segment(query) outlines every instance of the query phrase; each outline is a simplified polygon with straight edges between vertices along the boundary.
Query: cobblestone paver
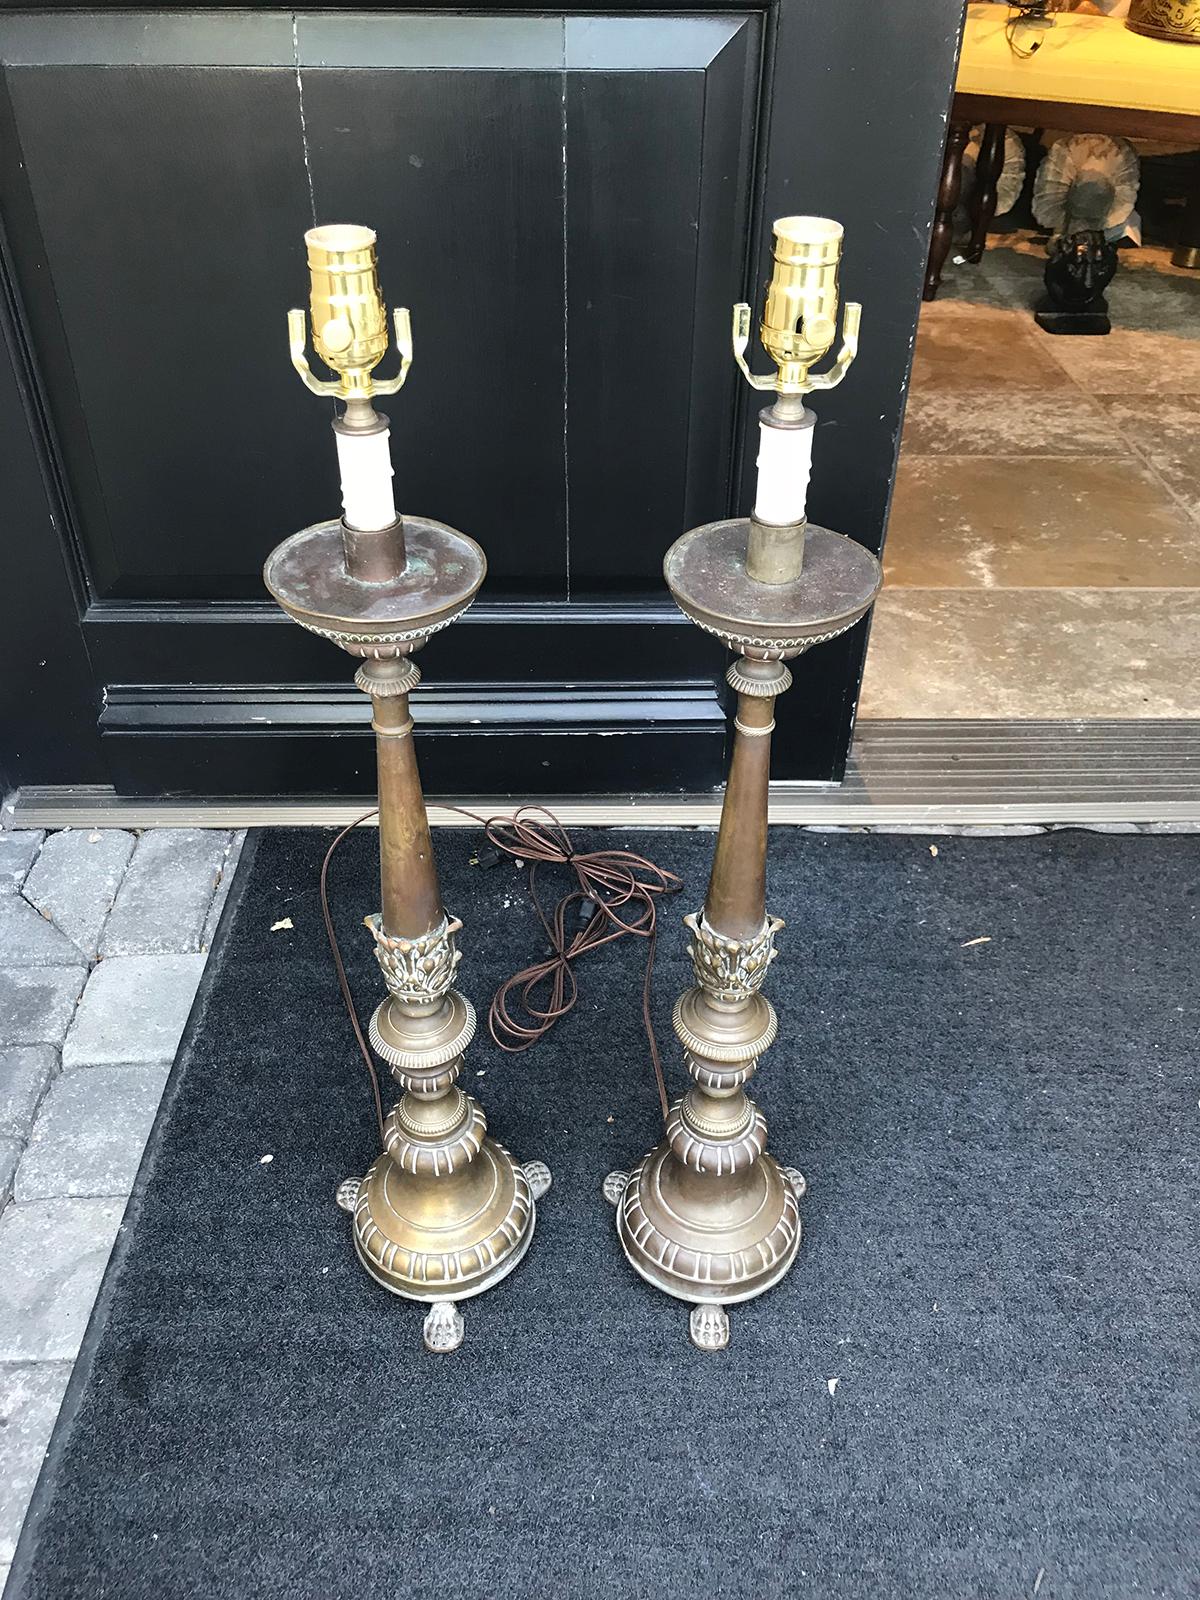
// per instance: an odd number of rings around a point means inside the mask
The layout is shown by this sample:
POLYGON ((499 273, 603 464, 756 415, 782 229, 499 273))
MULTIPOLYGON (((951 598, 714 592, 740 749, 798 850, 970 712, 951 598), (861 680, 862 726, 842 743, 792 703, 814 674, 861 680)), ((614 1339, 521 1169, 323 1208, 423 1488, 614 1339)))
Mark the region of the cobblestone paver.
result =
POLYGON ((23 1142, 28 1138, 38 1106, 59 1066, 58 1052, 50 1045, 32 1045, 0 1050, 0 1136, 17 1138, 23 1142))
POLYGON ((103 1197, 130 1192, 170 1068, 166 1062, 153 1066, 103 1066, 61 1074, 48 1092, 22 1160, 14 1196, 18 1202, 61 1197, 103 1197))
POLYGON ((205 923, 231 840, 230 834, 212 830, 155 829, 141 835, 103 931, 102 955, 123 956, 199 952, 205 923))
POLYGON ((6 1205, 13 1193, 16 1174, 24 1149, 23 1141, 10 1137, 0 1137, 0 1206, 6 1205))
POLYGON ((205 953, 210 950, 226 903, 245 839, 245 833, 239 832, 233 836, 227 852, 225 866, 210 905, 201 937, 200 949, 205 953))
POLYGON ((22 888, 23 896, 57 926, 89 961, 96 958, 100 936, 136 844, 135 835, 124 830, 108 829, 100 830, 65 830, 47 838, 22 888))
POLYGON ((244 837, 224 830, 82 830, 0 832, 0 1586, 4 1584, 27 1507, 202 971, 244 837))
POLYGON ((71 1371, 70 1362, 9 1363, 0 1367, 0 1423, 4 1444, 4 1472, 0 1477, 0 1576, 12 1560, 17 1539, 71 1371))
POLYGON ((149 956, 114 956, 100 962, 89 980, 63 1045, 62 1061, 64 1069, 95 1065, 144 1064, 173 1060, 205 963, 204 954, 149 956))
POLYGON ((19 894, 0 896, 0 967, 23 966, 55 966, 84 965, 84 958, 72 941, 19 894))
POLYGON ((0 1362, 75 1359, 126 1204, 126 1196, 111 1198, 59 1198, 9 1204, 0 1220, 0 1258, 4 1269, 0 1281, 0 1362))
POLYGON ((45 835, 40 830, 25 830, 16 832, 0 832, 0 893, 10 893, 20 889, 38 852, 45 835))
POLYGON ((0 1046, 45 1044, 60 1047, 73 1018, 76 1005, 87 978, 87 969, 81 965, 68 967, 15 967, 0 971, 0 1046))

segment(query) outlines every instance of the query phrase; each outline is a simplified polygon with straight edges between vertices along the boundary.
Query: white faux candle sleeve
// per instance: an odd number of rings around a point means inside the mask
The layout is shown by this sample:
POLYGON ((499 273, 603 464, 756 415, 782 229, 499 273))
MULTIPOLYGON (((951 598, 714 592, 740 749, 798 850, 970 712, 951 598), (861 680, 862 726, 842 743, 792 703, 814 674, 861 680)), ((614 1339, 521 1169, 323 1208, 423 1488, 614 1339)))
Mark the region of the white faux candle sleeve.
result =
POLYGON ((386 429, 365 435, 335 430, 340 472, 345 521, 347 526, 360 532, 390 527, 396 519, 392 482, 393 471, 390 453, 390 431, 386 429))
POLYGON ((760 422, 760 441, 757 461, 758 473, 754 517, 762 523, 782 526, 801 522, 805 516, 807 491, 810 475, 814 428, 812 424, 798 428, 780 428, 760 422))

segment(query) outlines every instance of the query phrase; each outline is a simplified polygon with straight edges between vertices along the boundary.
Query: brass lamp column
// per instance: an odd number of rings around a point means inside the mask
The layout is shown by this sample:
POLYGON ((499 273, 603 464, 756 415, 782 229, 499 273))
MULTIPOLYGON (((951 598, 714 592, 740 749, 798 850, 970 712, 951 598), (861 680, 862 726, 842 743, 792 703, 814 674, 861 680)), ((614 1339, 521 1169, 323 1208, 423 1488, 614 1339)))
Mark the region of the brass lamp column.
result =
POLYGON ((397 1296, 428 1303, 423 1339, 430 1351, 454 1350, 464 1337, 459 1303, 488 1289, 514 1269, 527 1250, 550 1174, 541 1162, 517 1163, 488 1133, 483 1108, 456 1085, 475 1027, 475 1012, 454 986, 460 925, 442 905, 414 746, 409 697, 421 679, 411 655, 466 610, 483 582, 487 563, 477 543, 442 523, 394 512, 386 421, 373 410, 372 398, 401 388, 412 356, 408 311, 397 309, 393 323, 401 360, 399 376, 381 383, 372 373, 388 347, 388 324, 376 271, 374 232, 340 224, 307 232, 314 346, 337 380, 317 380, 306 363, 303 310, 288 314, 292 360, 309 389, 345 403, 335 422, 346 516, 309 527, 281 543, 265 564, 265 585, 290 617, 361 660, 354 682, 370 699, 378 756, 381 911, 366 919, 388 992, 370 1020, 370 1041, 404 1092, 385 1122, 384 1148, 364 1178, 350 1178, 339 1187, 337 1202, 353 1216, 354 1247, 367 1273, 397 1296))
POLYGON ((777 1015, 762 990, 782 922, 765 911, 770 744, 775 698, 792 683, 786 661, 848 629, 868 612, 882 580, 879 565, 867 549, 841 534, 806 523, 804 501, 814 418, 802 405, 805 393, 839 383, 856 354, 860 307, 847 304, 843 346, 831 370, 816 376, 808 369, 830 349, 835 337, 842 228, 825 218, 789 217, 775 222, 774 268, 759 333, 778 370, 770 377, 755 377, 745 362, 751 307, 734 307, 734 356, 754 387, 775 389, 776 400, 760 417, 759 481, 754 515, 697 527, 675 542, 665 560, 666 583, 684 613, 739 654, 726 676, 737 695, 733 752, 708 890, 702 912, 686 917, 695 982, 675 1005, 673 1023, 692 1084, 668 1115, 665 1140, 628 1173, 615 1171, 604 1181, 625 1255, 643 1278, 676 1298, 692 1303, 689 1334, 699 1349, 719 1350, 729 1343, 728 1305, 758 1296, 786 1275, 800 1247, 803 1176, 766 1152, 766 1119, 744 1090, 760 1056, 777 1037, 777 1015))

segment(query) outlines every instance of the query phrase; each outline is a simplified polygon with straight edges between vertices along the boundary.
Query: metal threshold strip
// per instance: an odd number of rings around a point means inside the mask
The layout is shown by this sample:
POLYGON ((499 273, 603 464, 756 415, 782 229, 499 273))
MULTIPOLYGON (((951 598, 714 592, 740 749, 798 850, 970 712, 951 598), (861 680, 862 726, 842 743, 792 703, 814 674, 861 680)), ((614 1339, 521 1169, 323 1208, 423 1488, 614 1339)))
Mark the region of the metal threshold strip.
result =
MULTIPOLYGON (((840 785, 777 782, 772 787, 772 822, 791 825, 881 827, 972 825, 1166 823, 1200 827, 1200 721, 863 721, 859 723, 845 781, 840 785)), ((369 799, 145 799, 121 797, 108 788, 26 787, 10 797, 5 807, 5 827, 339 825, 360 816, 369 799)), ((544 799, 566 823, 712 827, 719 817, 720 794, 532 797, 544 799)), ((462 800, 463 805, 484 815, 508 812, 526 796, 489 796, 462 800)), ((474 825, 435 799, 429 804, 431 822, 445 827, 474 825)))

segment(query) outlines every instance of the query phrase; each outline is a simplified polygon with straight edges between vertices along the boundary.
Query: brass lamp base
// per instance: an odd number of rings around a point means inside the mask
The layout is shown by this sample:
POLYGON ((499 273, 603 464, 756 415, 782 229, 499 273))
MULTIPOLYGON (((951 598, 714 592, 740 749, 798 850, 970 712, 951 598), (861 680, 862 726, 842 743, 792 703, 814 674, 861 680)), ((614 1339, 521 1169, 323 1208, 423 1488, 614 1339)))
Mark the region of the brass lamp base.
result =
MULTIPOLYGON (((540 1161, 519 1166, 501 1144, 482 1135, 468 1164, 443 1175, 406 1171, 394 1111, 387 1124, 387 1150, 377 1158, 363 1179, 349 1178, 338 1188, 338 1204, 353 1215, 354 1248, 362 1266, 376 1282, 393 1294, 430 1305, 423 1328, 426 1347, 442 1353, 462 1343, 464 1324, 456 1303, 485 1292, 513 1271, 528 1250, 536 1222, 536 1200, 550 1188, 550 1174, 540 1161)), ((485 1124, 478 1103, 464 1095, 464 1123, 481 1131, 485 1124)))
MULTIPOLYGON (((616 1207, 617 1232, 626 1257, 641 1277, 665 1293, 694 1304, 690 1329, 693 1342, 702 1349, 722 1349, 729 1341, 729 1319, 722 1307, 755 1298, 776 1284, 788 1272, 799 1250, 802 1230, 797 1202, 807 1188, 801 1173, 783 1168, 766 1152, 744 1170, 721 1177, 699 1179, 669 1139, 647 1155, 631 1173, 612 1173, 606 1182, 605 1194, 616 1207)), ((672 1115, 683 1129, 678 1105, 672 1115)))
MULTIPOLYGON (((367 1272, 390 1293, 430 1304, 424 1332, 427 1348, 443 1351, 458 1347, 464 1325, 456 1303, 480 1294, 506 1277, 524 1257, 536 1223, 536 1202, 550 1187, 550 1172, 540 1161, 519 1166, 504 1147, 487 1135, 486 1117, 479 1103, 455 1085, 463 1052, 475 1029, 475 1010, 452 988, 442 998, 442 1008, 427 1018, 414 1017, 411 1005, 393 996, 379 1005, 370 1026, 371 1043, 407 1090, 384 1123, 384 1150, 363 1179, 349 1178, 338 1188, 338 1203, 353 1215, 355 1251, 367 1272)), ((448 971, 454 963, 439 957, 434 939, 414 945, 415 965, 448 971)), ((443 938, 453 938, 448 922, 443 938)))
POLYGON ((779 1020, 761 988, 775 955, 774 938, 784 924, 764 912, 770 738, 775 698, 792 683, 784 660, 851 627, 870 607, 880 583, 879 563, 857 543, 823 528, 795 526, 790 535, 804 544, 798 577, 779 583, 758 582, 745 571, 752 524, 746 519, 731 519, 695 529, 676 542, 666 558, 665 575, 674 599, 691 619, 741 654, 726 676, 738 696, 733 755, 710 882, 702 913, 685 917, 696 984, 677 1001, 672 1022, 693 1084, 668 1114, 665 1139, 629 1173, 609 1173, 603 1193, 615 1207, 618 1238, 632 1267, 662 1292, 693 1304, 689 1327, 693 1343, 702 1350, 723 1350, 731 1336, 726 1306, 753 1299, 781 1281, 796 1259, 802 1233, 798 1202, 807 1189, 802 1174, 780 1164, 766 1151, 767 1121, 744 1089, 760 1057, 776 1038, 779 1020))
POLYGON ((371 698, 380 783, 381 912, 365 918, 388 992, 370 1020, 370 1044, 404 1091, 383 1125, 383 1150, 363 1178, 348 1178, 338 1189, 337 1202, 353 1216, 353 1245, 361 1264, 377 1283, 401 1298, 427 1303, 423 1342, 430 1351, 449 1352, 463 1343, 464 1321, 458 1304, 491 1288, 515 1269, 527 1250, 536 1224, 536 1202, 550 1187, 550 1171, 539 1161, 520 1166, 488 1132, 483 1108, 456 1084, 477 1023, 472 1005, 453 987, 460 923, 443 911, 413 746, 409 696, 421 679, 410 655, 467 608, 483 580, 486 562, 474 541, 428 518, 404 517, 395 528, 360 536, 338 523, 322 523, 293 536, 272 554, 265 572, 267 587, 293 619, 362 660, 354 681, 371 698))
POLYGON ((536 1222, 536 1201, 550 1189, 550 1172, 540 1161, 519 1166, 504 1147, 488 1136, 486 1118, 480 1103, 457 1087, 464 1051, 475 1031, 474 1008, 454 989, 433 993, 457 965, 453 937, 458 925, 447 919, 421 940, 405 940, 384 934, 377 918, 369 918, 384 972, 395 992, 378 1007, 370 1026, 371 1043, 405 1091, 384 1123, 384 1148, 363 1179, 349 1178, 340 1185, 336 1200, 352 1215, 355 1252, 369 1275, 393 1294, 430 1305, 423 1329, 426 1348, 438 1352, 452 1351, 462 1342, 464 1326, 458 1304, 497 1284, 518 1265, 528 1248, 536 1222))

